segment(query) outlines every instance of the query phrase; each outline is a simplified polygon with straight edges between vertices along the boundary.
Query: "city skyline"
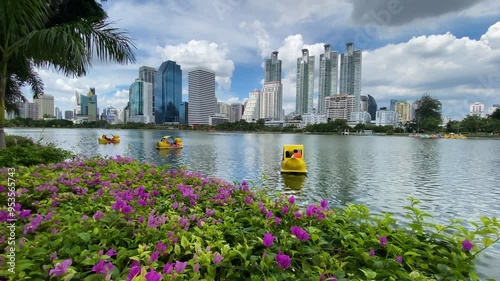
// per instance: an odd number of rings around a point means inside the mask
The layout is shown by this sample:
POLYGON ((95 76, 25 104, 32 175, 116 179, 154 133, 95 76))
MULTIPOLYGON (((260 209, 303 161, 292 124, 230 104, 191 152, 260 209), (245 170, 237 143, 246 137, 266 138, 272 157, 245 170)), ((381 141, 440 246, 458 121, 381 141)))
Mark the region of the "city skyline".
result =
MULTIPOLYGON (((220 5, 187 1, 161 1, 143 4, 137 1, 103 2, 104 7, 115 27, 127 29, 137 44, 137 64, 124 66, 96 62, 87 76, 82 78, 65 77, 48 70, 41 70, 40 74, 46 86, 45 93, 55 96, 55 105, 63 111, 73 108, 74 102, 73 91, 85 92, 89 87, 96 87, 102 107, 110 105, 120 108, 125 107, 129 87, 137 77, 137 69, 141 66, 159 67, 162 61, 173 60, 183 67, 182 101, 187 101, 187 72, 197 67, 204 67, 216 72, 216 95, 219 101, 230 103, 243 102, 253 89, 263 89, 265 60, 272 51, 278 51, 282 61, 283 107, 286 114, 295 110, 296 82, 296 60, 302 48, 307 48, 312 56, 316 56, 315 72, 319 73, 319 56, 324 52, 324 44, 331 44, 333 50, 343 54, 346 42, 351 42, 363 52, 362 85, 361 95, 372 95, 380 106, 389 106, 389 99, 403 99, 411 101, 427 93, 443 102, 443 115, 458 119, 468 114, 469 104, 478 101, 488 107, 497 102, 500 67, 495 61, 499 60, 500 38, 499 5, 494 1, 462 1, 458 4, 441 3, 430 5, 421 1, 376 1, 370 5, 362 5, 356 2, 340 2, 322 1, 309 5, 299 2, 277 2, 265 5, 259 1, 251 2, 219 0, 220 5), (149 16, 138 23, 130 16, 138 11, 149 16), (173 26, 170 29, 155 28, 158 26, 173 26), (297 6, 297 10, 289 11, 289 6, 297 6)), ((315 78, 314 103, 316 108, 319 95, 319 81, 315 78)), ((26 89, 25 93, 29 98, 30 94, 26 89)))

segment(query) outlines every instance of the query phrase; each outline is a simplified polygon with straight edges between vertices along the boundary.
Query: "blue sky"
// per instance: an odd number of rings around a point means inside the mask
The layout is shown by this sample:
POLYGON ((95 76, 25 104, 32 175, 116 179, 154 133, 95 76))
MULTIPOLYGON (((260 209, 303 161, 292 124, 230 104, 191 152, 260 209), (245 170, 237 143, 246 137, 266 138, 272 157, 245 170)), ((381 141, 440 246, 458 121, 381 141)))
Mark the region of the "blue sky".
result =
MULTIPOLYGON (((362 94, 374 96, 380 107, 387 106, 391 98, 412 101, 427 93, 441 101, 443 105, 443 116, 462 119, 467 113, 471 102, 483 102, 487 108, 500 102, 500 3, 496 0, 456 0, 452 1, 412 0, 319 0, 311 1, 289 0, 266 1, 262 0, 158 0, 151 1, 127 0, 109 0, 102 4, 116 27, 126 30, 137 45, 137 63, 130 65, 104 64, 97 62, 86 77, 76 78, 62 76, 49 70, 39 70, 46 86, 45 94, 54 94, 57 106, 64 110, 73 110, 75 90, 83 94, 91 87, 96 87, 99 109, 112 105, 119 109, 124 107, 128 98, 128 88, 137 76, 138 68, 145 65, 158 68, 164 60, 173 60, 180 64, 185 76, 194 67, 203 67, 215 71, 217 84, 216 94, 219 101, 230 102, 243 102, 251 91, 262 87, 264 59, 269 57, 272 51, 279 50, 279 59, 283 60, 284 109, 288 113, 295 109, 296 60, 302 48, 308 48, 318 61, 324 44, 329 44, 340 53, 345 52, 345 43, 353 41, 357 48, 363 50, 362 94)), ((183 100, 187 100, 187 79, 183 84, 183 100)), ((315 79, 315 108, 317 101, 318 77, 315 79)))

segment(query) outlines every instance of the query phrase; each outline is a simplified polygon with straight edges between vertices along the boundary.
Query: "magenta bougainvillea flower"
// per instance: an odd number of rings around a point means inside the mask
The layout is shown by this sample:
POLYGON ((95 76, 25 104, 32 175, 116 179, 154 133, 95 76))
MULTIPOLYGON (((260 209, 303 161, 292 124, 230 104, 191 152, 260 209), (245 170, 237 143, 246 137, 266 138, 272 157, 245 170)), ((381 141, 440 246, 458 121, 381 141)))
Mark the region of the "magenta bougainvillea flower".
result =
POLYGON ((224 258, 223 256, 218 253, 216 253, 213 258, 213 260, 214 264, 218 265, 224 258))
POLYGON ((265 234, 263 238, 263 242, 264 246, 268 247, 272 246, 275 238, 272 234, 268 232, 268 233, 265 234))
POLYGON ((275 259, 278 265, 278 268, 282 269, 286 269, 290 267, 291 262, 291 258, 288 255, 284 254, 280 251, 276 256, 275 259))
POLYGON ((100 260, 96 265, 94 265, 91 271, 97 273, 102 274, 106 274, 111 271, 113 270, 114 266, 112 263, 104 260, 100 260))
POLYGON ((302 241, 307 241, 310 237, 308 233, 303 229, 299 227, 295 226, 292 226, 290 230, 292 232, 290 233, 296 236, 296 238, 297 238, 302 241))
POLYGON ((50 270, 49 273, 50 276, 63 276, 66 272, 68 268, 72 263, 72 259, 67 259, 63 261, 62 262, 55 265, 55 268, 50 270))
POLYGON ((388 242, 388 240, 386 236, 380 237, 382 236, 377 236, 381 245, 384 246, 386 246, 388 242))
POLYGON ((464 250, 465 251, 469 251, 475 246, 468 240, 464 240, 462 243, 462 247, 464 250))

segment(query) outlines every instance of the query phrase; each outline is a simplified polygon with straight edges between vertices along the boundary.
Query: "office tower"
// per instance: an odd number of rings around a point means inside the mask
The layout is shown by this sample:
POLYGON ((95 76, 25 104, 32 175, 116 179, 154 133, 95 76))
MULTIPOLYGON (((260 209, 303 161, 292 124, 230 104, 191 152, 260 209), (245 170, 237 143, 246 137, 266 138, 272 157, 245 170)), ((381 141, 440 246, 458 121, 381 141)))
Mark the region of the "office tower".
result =
POLYGON ((154 119, 153 96, 153 84, 149 82, 143 81, 140 79, 136 79, 129 89, 130 113, 130 121, 133 122, 149 124, 150 123, 154 123, 154 119))
POLYGON ((73 119, 74 113, 74 112, 70 110, 66 110, 64 115, 64 119, 69 120, 73 119))
POLYGON ((398 101, 397 99, 391 99, 390 102, 389 110, 394 111, 395 111, 395 106, 398 101))
POLYGON ((360 109, 361 82, 362 58, 362 50, 355 50, 354 43, 346 43, 347 51, 341 55, 340 77, 339 85, 340 83, 339 92, 341 94, 347 94, 355 96, 355 111, 359 111, 360 109))
POLYGON ((476 102, 470 105, 470 115, 473 116, 484 117, 484 103, 476 102))
POLYGON ((230 122, 237 122, 241 120, 242 119, 243 107, 241 103, 232 103, 231 106, 230 122))
POLYGON ((245 107, 242 118, 248 122, 253 122, 259 119, 260 115, 260 101, 261 91, 257 90, 252 91, 254 92, 249 93, 249 98, 246 102, 245 107))
POLYGON ((61 109, 60 111, 59 107, 55 107, 55 110, 54 115, 56 119, 62 119, 61 109))
POLYGON ((297 71, 296 94, 296 114, 300 115, 306 113, 313 113, 313 102, 314 80, 314 56, 309 56, 309 51, 306 49, 302 49, 302 57, 297 59, 297 71))
POLYGON ((229 120, 231 113, 231 105, 227 103, 223 102, 217 102, 216 108, 216 112, 215 113, 224 115, 224 117, 225 117, 229 120))
POLYGON ((353 95, 338 94, 340 95, 336 95, 325 97, 325 108, 327 120, 332 120, 341 119, 348 120, 351 114, 354 110, 355 96, 353 95))
POLYGON ((405 122, 409 122, 411 119, 411 104, 406 101, 402 100, 401 101, 397 101, 394 106, 394 111, 399 115, 397 116, 401 117, 401 121, 405 122))
POLYGON ((271 59, 266 59, 265 62, 265 82, 277 81, 281 81, 281 74, 282 64, 281 60, 278 60, 278 53, 279 52, 275 51, 271 53, 271 59))
POLYGON ((154 109, 155 123, 160 124, 172 122, 179 122, 179 107, 182 100, 182 71, 180 65, 176 64, 176 62, 168 60, 162 63, 155 75, 154 82, 154 109))
POLYGON ((139 68, 139 78, 140 80, 154 84, 154 80, 156 72, 156 69, 152 67, 144 66, 143 66, 139 68))
POLYGON ((320 54, 319 85, 318 114, 325 114, 325 97, 337 94, 337 88, 338 66, 338 53, 334 51, 331 51, 331 47, 330 44, 324 45, 325 50, 324 54, 320 54))
POLYGON ((82 107, 81 111, 83 115, 87 116, 87 120, 90 121, 95 121, 99 120, 99 116, 97 104, 97 96, 95 93, 95 88, 90 88, 90 89, 86 96, 82 95, 81 96, 82 103, 82 107))
POLYGON ((179 108, 179 123, 182 124, 188 124, 188 107, 189 103, 187 102, 181 102, 179 108))
POLYGON ((268 82, 264 83, 263 89, 261 94, 259 110, 260 110, 260 119, 274 120, 277 121, 283 120, 282 99, 282 83, 278 81, 268 82))
POLYGON ((363 96, 360 96, 360 112, 367 112, 368 110, 368 98, 369 97, 361 95, 363 96))
POLYGON ((37 98, 34 98, 32 102, 36 104, 38 108, 38 115, 37 119, 42 119, 46 117, 54 117, 55 108, 54 105, 54 96, 50 95, 42 95, 37 98))
POLYGON ((369 95, 368 96, 368 112, 371 116, 371 120, 376 120, 376 113, 378 106, 376 101, 373 96, 369 95))
POLYGON ((196 69, 188 73, 188 98, 189 102, 188 107, 188 124, 193 125, 209 124, 209 116, 215 114, 216 111, 217 99, 215 95, 215 74, 214 72, 202 69, 196 69))

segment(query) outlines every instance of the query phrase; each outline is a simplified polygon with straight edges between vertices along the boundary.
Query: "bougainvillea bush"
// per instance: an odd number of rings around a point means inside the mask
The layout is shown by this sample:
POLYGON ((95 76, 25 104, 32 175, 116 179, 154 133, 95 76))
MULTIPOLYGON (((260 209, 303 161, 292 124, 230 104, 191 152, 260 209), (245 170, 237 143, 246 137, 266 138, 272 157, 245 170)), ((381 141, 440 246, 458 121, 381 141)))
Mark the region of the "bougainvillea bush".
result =
POLYGON ((16 219, 16 253, 14 274, 8 267, 9 228, 0 228, 0 241, 2 264, 0 275, 15 280, 465 280, 477 280, 473 263, 478 253, 498 240, 500 225, 496 219, 484 218, 469 231, 458 221, 446 226, 428 223, 423 219, 428 215, 417 209, 418 200, 412 199, 406 210, 410 222, 401 227, 390 215, 372 216, 366 207, 352 205, 339 209, 330 209, 326 200, 305 208, 300 208, 293 197, 278 196, 269 198, 264 191, 245 182, 233 184, 210 178, 181 169, 175 170, 138 162, 126 157, 79 159, 72 162, 16 168, 14 174, 8 175, 13 169, 3 169, 0 174, 1 202, 0 219, 5 226, 12 210, 16 219), (15 175, 16 203, 10 211, 5 204, 9 185, 6 179, 15 175))

